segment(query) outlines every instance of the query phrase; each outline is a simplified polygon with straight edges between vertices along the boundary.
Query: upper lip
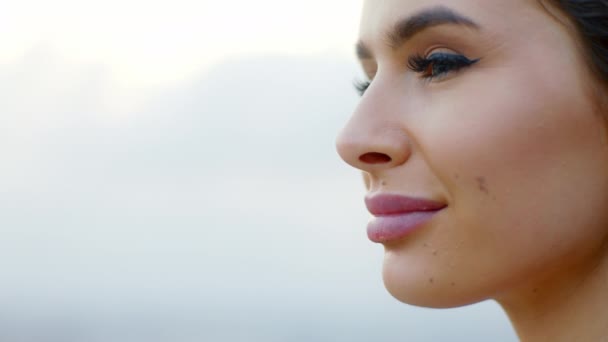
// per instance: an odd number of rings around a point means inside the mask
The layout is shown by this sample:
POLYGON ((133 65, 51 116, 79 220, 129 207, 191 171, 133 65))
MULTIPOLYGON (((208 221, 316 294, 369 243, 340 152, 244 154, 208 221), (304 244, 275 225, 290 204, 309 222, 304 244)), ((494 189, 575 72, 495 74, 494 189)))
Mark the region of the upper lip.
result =
POLYGON ((379 195, 366 196, 365 201, 367 208, 372 215, 377 216, 384 216, 400 214, 405 214, 414 212, 435 211, 441 210, 447 206, 445 203, 427 199, 410 197, 392 194, 377 194, 379 195))

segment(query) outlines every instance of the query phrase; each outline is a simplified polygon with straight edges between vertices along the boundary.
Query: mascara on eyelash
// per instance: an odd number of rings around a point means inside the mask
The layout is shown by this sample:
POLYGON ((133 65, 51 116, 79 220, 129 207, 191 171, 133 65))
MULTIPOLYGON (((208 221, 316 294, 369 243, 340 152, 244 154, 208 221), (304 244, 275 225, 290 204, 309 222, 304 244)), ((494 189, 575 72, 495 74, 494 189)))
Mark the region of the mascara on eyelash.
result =
MULTIPOLYGON (((413 71, 419 73, 429 72, 429 68, 432 68, 430 75, 423 75, 424 78, 431 79, 451 71, 455 71, 472 65, 479 61, 479 59, 472 60, 462 55, 455 54, 437 53, 425 58, 424 56, 418 55, 411 56, 408 60, 408 67, 413 71), (440 71, 435 74, 435 68, 438 64, 440 71)), ((355 80, 352 84, 361 97, 362 97, 371 84, 370 81, 355 80)))
POLYGON ((371 83, 370 81, 355 80, 353 83, 353 85, 355 89, 359 94, 361 97, 369 87, 371 83))
MULTIPOLYGON (((439 54, 434 54, 426 58, 420 55, 414 55, 408 59, 408 67, 413 71, 420 73, 428 71, 432 66, 434 71, 434 66, 438 65, 446 70, 442 70, 439 74, 470 66, 479 61, 479 59, 471 60, 462 55, 455 54, 437 53, 439 54)), ((429 75, 428 77, 433 76, 429 75)))

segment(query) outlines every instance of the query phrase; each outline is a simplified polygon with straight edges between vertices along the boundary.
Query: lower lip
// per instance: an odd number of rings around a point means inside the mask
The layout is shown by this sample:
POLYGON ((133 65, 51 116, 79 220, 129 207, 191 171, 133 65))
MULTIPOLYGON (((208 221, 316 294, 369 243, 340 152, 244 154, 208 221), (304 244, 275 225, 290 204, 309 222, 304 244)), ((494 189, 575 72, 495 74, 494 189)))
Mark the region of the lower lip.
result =
POLYGON ((436 215, 440 210, 435 211, 415 212, 385 216, 379 216, 374 218, 368 225, 367 230, 368 238, 372 241, 378 243, 386 243, 395 241, 404 238, 422 226, 436 215))

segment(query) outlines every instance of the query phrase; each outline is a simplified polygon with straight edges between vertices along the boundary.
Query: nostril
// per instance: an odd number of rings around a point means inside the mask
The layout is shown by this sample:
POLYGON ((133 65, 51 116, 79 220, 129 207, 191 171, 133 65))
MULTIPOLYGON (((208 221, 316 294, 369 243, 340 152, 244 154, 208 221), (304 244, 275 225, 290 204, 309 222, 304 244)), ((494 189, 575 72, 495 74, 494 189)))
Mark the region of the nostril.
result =
POLYGON ((359 157, 359 160, 364 163, 371 164, 382 164, 391 162, 393 160, 388 155, 381 153, 374 152, 372 153, 367 153, 359 157))

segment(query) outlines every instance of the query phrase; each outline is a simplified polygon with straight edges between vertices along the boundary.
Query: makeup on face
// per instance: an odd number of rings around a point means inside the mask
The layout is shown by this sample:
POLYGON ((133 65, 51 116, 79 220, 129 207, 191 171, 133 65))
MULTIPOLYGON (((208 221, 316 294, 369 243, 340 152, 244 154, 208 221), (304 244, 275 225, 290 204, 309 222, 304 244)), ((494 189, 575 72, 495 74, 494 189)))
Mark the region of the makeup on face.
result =
POLYGON ((392 194, 380 194, 366 197, 365 202, 370 213, 375 216, 368 225, 367 230, 368 237, 372 242, 383 243, 394 242, 407 236, 412 233, 434 217, 439 212, 447 207, 446 204, 432 200, 415 198, 392 194))

